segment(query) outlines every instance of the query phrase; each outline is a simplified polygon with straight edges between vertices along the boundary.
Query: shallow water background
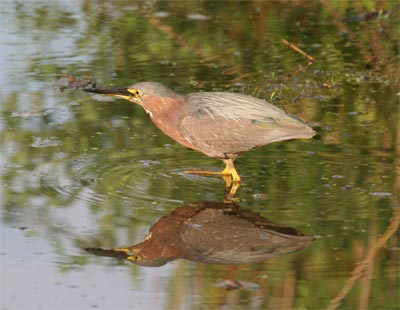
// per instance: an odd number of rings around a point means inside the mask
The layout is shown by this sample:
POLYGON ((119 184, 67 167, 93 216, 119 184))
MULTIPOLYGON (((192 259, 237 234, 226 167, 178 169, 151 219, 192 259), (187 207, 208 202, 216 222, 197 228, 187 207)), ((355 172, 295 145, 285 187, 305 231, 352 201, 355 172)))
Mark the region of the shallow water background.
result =
POLYGON ((0 309, 325 309, 394 309, 400 306, 399 225, 400 217, 399 6, 397 1, 115 1, 18 1, 2 0, 0 8, 0 34, 1 232, 0 309), (312 125, 319 134, 313 138, 272 144, 243 154, 235 164, 244 181, 237 194, 239 205, 275 222, 317 237, 313 244, 301 251, 251 264, 225 265, 198 263, 180 259, 156 268, 140 267, 125 261, 97 257, 83 251, 85 247, 109 248, 137 243, 145 237, 151 225, 177 207, 193 202, 218 202, 224 199, 224 181, 218 177, 203 177, 184 174, 187 169, 221 170, 224 163, 178 145, 159 131, 140 107, 123 100, 107 101, 77 90, 60 91, 59 85, 66 74, 95 81, 97 85, 123 86, 142 81, 158 81, 177 92, 212 91, 235 91, 267 99, 288 112, 298 115, 312 125), (315 58, 316 62, 309 66, 305 57, 282 43, 282 38, 292 42, 315 58), (228 279, 244 284, 241 288, 230 290, 225 285, 228 279), (356 268, 362 262, 367 263, 360 279, 356 268))

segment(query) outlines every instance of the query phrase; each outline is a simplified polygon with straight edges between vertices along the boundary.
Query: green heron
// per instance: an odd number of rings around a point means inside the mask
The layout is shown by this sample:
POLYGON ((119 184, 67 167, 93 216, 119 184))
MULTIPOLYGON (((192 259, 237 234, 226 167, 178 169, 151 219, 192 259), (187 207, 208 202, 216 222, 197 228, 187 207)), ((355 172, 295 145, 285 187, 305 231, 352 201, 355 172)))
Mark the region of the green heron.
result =
MULTIPOLYGON (((277 107, 263 100, 242 94, 229 92, 197 92, 184 95, 177 94, 160 83, 148 82, 141 82, 128 87, 102 88, 95 87, 82 89, 89 92, 108 95, 129 100, 142 106, 156 126, 168 136, 177 142, 187 147, 201 152, 211 157, 222 159, 225 163, 225 169, 221 172, 214 172, 230 178, 236 183, 240 183, 240 177, 234 166, 233 160, 244 152, 260 146, 279 141, 301 138, 310 138, 316 134, 314 130, 297 117, 286 113, 277 107)), ((214 173, 206 172, 192 171, 192 173, 214 173)))
POLYGON ((126 259, 138 265, 152 267, 162 266, 170 261, 181 258, 197 262, 221 264, 246 264, 264 260, 276 256, 290 253, 301 250, 313 242, 315 236, 308 236, 293 228, 271 222, 259 214, 242 208, 234 203, 198 202, 179 207, 160 219, 151 227, 148 236, 141 242, 132 246, 112 249, 92 248, 86 248, 85 250, 95 255, 122 259, 126 259))

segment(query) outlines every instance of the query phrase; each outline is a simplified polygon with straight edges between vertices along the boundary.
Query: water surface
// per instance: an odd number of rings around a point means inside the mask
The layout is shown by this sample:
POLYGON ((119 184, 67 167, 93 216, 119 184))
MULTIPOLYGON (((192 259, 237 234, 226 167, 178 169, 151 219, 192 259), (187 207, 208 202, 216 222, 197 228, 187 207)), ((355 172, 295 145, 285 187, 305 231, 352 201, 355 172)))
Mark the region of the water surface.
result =
POLYGON ((225 309, 366 309, 393 309, 399 306, 399 186, 400 182, 399 87, 399 8, 396 1, 354 3, 350 2, 274 1, 168 1, 163 2, 127 1, 94 3, 85 1, 6 1, 1 4, 0 50, 1 150, 1 309, 225 309), (221 170, 224 163, 179 145, 161 133, 138 106, 121 100, 106 101, 77 90, 59 90, 66 74, 94 81, 97 85, 122 86, 141 81, 158 81, 180 93, 199 91, 235 91, 266 99, 307 121, 319 134, 313 138, 272 144, 243 154, 235 163, 243 181, 237 194, 238 206, 285 227, 290 227, 316 239, 302 250, 247 264, 217 264, 178 259, 156 268, 137 266, 127 261, 97 257, 84 251, 86 247, 110 248, 134 245, 145 238, 151 225, 177 208, 193 203, 221 203, 224 197, 224 181, 218 177, 193 176, 183 173, 188 169, 221 170), (304 56, 282 43, 282 38, 291 41, 316 59, 310 66, 304 56))

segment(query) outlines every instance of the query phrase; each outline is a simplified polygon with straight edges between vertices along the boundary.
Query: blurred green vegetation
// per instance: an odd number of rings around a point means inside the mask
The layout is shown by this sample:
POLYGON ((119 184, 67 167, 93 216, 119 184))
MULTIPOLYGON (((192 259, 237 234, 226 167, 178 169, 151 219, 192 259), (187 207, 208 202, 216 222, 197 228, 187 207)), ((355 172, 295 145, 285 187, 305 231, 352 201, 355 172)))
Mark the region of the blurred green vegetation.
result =
MULTIPOLYGON (((183 294, 200 296, 193 299, 190 308, 217 307, 227 303, 248 309, 275 309, 287 305, 297 309, 320 308, 327 306, 373 243, 386 229, 400 198, 399 129, 399 54, 400 22, 398 1, 177 1, 76 1, 80 6, 72 8, 62 1, 26 3, 20 0, 7 5, 11 29, 4 41, 14 49, 5 59, 13 64, 13 69, 0 81, 3 205, 3 223, 12 227, 27 227, 33 235, 36 230, 50 232, 54 251, 65 259, 60 269, 66 272, 93 262, 77 250, 85 246, 112 247, 141 239, 148 226, 171 209, 190 201, 220 201, 223 197, 223 183, 218 179, 187 176, 182 173, 186 168, 221 169, 223 164, 178 145, 156 129, 143 111, 130 103, 121 101, 99 102, 78 91, 58 91, 59 79, 67 73, 106 85, 126 85, 145 80, 161 82, 178 92, 221 90, 243 92, 267 99, 311 123, 319 133, 311 141, 294 141, 270 145, 247 153, 237 160, 237 166, 245 181, 238 194, 242 206, 256 211, 272 220, 321 237, 312 247, 298 254, 248 266, 216 266, 179 262, 171 280, 170 306, 176 305, 183 294), (227 277, 258 283, 261 289, 253 291, 239 290, 228 294, 214 284, 227 277), (60 217, 60 211, 74 210, 77 205, 87 210, 94 225, 90 230, 77 219, 60 217), (292 42, 314 57, 317 61, 309 66, 303 56, 282 43, 282 38, 292 42)), ((344 300, 342 309, 354 309, 367 298, 370 309, 394 308, 399 298, 399 238, 397 233, 376 257, 369 283, 357 283, 344 300), (366 286, 371 290, 366 298, 362 293, 366 286)), ((140 269, 132 266, 133 279, 138 280, 140 269)))

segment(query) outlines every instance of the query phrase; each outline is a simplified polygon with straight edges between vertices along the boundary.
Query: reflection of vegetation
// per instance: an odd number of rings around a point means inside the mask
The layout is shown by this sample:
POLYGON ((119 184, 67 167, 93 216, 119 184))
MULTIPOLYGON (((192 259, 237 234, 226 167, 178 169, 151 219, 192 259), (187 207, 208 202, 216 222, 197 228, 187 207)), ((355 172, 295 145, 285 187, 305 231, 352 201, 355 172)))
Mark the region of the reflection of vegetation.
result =
MULTIPOLYGON (((358 263, 354 270, 352 271, 351 276, 347 281, 339 293, 332 300, 328 309, 335 309, 339 307, 341 302, 346 296, 354 285, 356 280, 360 279, 363 275, 363 273, 369 275, 365 279, 363 285, 370 285, 372 278, 372 272, 373 262, 377 254, 381 249, 388 241, 392 235, 397 233, 399 228, 400 222, 400 209, 396 208, 394 211, 394 215, 390 222, 390 224, 385 232, 379 239, 380 240, 375 241, 376 237, 374 235, 370 240, 370 247, 365 257, 362 261, 358 263)), ((360 302, 365 308, 368 304, 368 293, 363 293, 360 302)))
MULTIPOLYGON (((232 1, 172 1, 150 2, 110 1, 95 4, 86 0, 75 12, 61 5, 17 2, 10 13, 22 43, 13 47, 24 63, 17 64, 2 90, 1 139, 2 146, 3 222, 13 226, 31 226, 32 232, 42 229, 50 233, 56 251, 64 255, 83 245, 90 230, 90 239, 101 240, 102 246, 114 246, 124 236, 133 242, 142 236, 142 230, 165 210, 170 210, 183 201, 216 200, 223 196, 223 184, 213 180, 186 179, 173 171, 182 167, 208 168, 219 163, 176 145, 157 131, 141 110, 122 102, 95 102, 85 95, 55 92, 48 83, 66 72, 95 79, 106 84, 122 85, 141 80, 159 81, 178 91, 226 89, 252 93, 268 98, 275 91, 274 102, 314 123, 320 134, 311 142, 291 142, 273 145, 248 153, 238 160, 245 182, 238 195, 250 207, 265 215, 267 211, 259 206, 271 205, 267 217, 321 236, 312 252, 303 252, 291 262, 281 259, 253 265, 242 271, 229 266, 208 266, 179 263, 172 279, 171 304, 193 289, 203 299, 192 303, 211 305, 229 303, 224 292, 213 285, 218 279, 230 276, 261 284, 258 292, 232 292, 232 303, 248 307, 258 300, 257 308, 275 307, 274 303, 300 308, 319 308, 337 293, 374 238, 385 231, 394 206, 399 203, 399 182, 398 165, 399 125, 398 82, 399 11, 397 2, 351 1, 283 1, 232 1), (295 43, 318 60, 307 71, 292 77, 286 76, 305 60, 280 42, 283 37, 295 43), (96 225, 81 224, 82 208, 96 225), (362 19, 369 11, 388 11, 369 20, 362 19), (187 17, 194 12, 208 16, 209 20, 195 20, 187 17), (46 145, 35 144, 36 138, 46 138, 57 143, 46 145), (168 13, 166 18, 156 18, 161 10, 168 13), (67 220, 66 213, 71 210, 78 213, 67 220), (65 236, 77 244, 64 243, 65 236)), ((398 236, 394 236, 375 261, 374 270, 380 276, 359 288, 370 287, 369 298, 352 289, 342 305, 356 309, 359 299, 370 301, 371 309, 394 306, 398 295, 398 236)), ((71 257, 70 267, 88 263, 80 254, 71 257)))

